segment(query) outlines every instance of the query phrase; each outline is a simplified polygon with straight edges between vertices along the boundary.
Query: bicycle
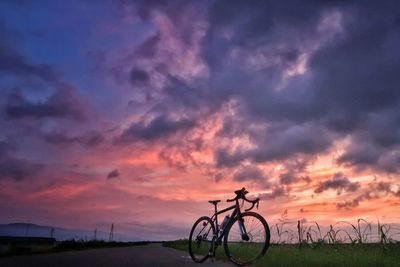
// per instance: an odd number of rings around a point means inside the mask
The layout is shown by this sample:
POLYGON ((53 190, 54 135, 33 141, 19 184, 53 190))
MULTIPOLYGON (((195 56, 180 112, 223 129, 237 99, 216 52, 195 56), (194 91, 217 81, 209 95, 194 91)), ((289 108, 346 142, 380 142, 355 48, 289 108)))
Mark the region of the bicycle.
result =
POLYGON ((270 243, 270 230, 268 224, 262 216, 255 212, 251 212, 255 205, 259 206, 259 198, 251 201, 244 196, 249 192, 243 188, 235 191, 236 197, 232 199, 228 199, 227 202, 231 202, 235 201, 235 204, 220 211, 217 210, 217 205, 221 200, 211 200, 208 202, 214 205, 214 213, 212 217, 204 216, 199 218, 194 224, 191 230, 189 238, 189 253, 194 262, 200 263, 210 257, 214 260, 217 247, 223 243, 225 253, 231 262, 241 266, 250 264, 265 255, 270 243), (231 216, 227 215, 221 225, 218 224, 218 215, 233 209, 231 216), (243 200, 242 204, 246 201, 252 204, 251 207, 247 209, 242 213, 240 209, 239 200, 243 200))

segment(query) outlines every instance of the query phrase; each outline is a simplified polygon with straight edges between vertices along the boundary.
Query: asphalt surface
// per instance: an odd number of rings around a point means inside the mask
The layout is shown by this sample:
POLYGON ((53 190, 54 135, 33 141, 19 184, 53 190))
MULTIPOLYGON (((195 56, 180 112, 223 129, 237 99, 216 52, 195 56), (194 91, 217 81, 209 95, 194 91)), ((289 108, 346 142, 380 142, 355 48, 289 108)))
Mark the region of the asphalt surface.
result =
POLYGON ((89 267, 137 267, 146 266, 157 267, 172 266, 176 267, 187 266, 205 267, 209 266, 216 267, 231 267, 236 265, 226 262, 213 262, 209 259, 202 264, 194 263, 187 252, 164 247, 160 244, 149 244, 149 245, 130 247, 94 249, 81 251, 70 251, 57 253, 15 256, 11 257, 0 258, 0 266, 3 267, 54 267, 74 267, 78 266, 89 267))

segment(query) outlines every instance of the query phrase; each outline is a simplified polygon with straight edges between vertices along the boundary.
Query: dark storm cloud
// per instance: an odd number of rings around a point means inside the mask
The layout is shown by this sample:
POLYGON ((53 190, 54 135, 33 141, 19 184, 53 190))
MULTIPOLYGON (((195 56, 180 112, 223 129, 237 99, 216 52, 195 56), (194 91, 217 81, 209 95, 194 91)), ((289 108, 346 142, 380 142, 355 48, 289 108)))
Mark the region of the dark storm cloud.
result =
POLYGON ((23 36, 22 33, 8 29, 0 19, 0 36, 2 40, 0 47, 0 75, 9 78, 13 76, 18 76, 18 81, 15 81, 15 86, 10 89, 1 88, 6 92, 9 92, 7 96, 4 105, 5 114, 8 119, 33 118, 43 118, 47 117, 60 118, 67 118, 75 120, 82 120, 84 117, 84 111, 82 101, 76 93, 78 91, 73 86, 63 80, 61 73, 57 71, 55 66, 46 64, 35 63, 30 60, 28 55, 24 54, 19 46, 23 36), (31 88, 31 84, 43 86, 46 89, 50 89, 55 92, 43 101, 33 101, 26 97, 28 95, 36 95, 37 92, 31 88), (36 78, 35 82, 32 81, 31 77, 36 78), (39 81, 46 83, 36 83, 36 80, 39 81), (20 91, 19 87, 22 87, 20 91))
POLYGON ((338 194, 339 194, 343 191, 353 192, 357 191, 360 187, 360 184, 357 182, 350 182, 350 180, 341 173, 337 173, 332 177, 334 178, 319 183, 317 187, 314 191, 316 193, 321 193, 325 191, 330 189, 337 190, 338 194))
MULTIPOLYGON (((316 23, 320 15, 319 8, 311 5, 307 8, 303 8, 294 20, 295 7, 290 8, 290 14, 284 14, 285 6, 259 2, 254 6, 238 1, 215 3, 209 7, 209 20, 211 24, 207 35, 211 35, 223 30, 225 26, 231 27, 234 37, 227 43, 217 36, 207 36, 204 45, 204 59, 214 55, 214 60, 224 60, 225 55, 222 51, 227 53, 237 46, 243 49, 256 49, 258 45, 248 48, 249 44, 262 43, 271 44, 272 50, 267 52, 276 57, 279 63, 272 68, 258 74, 240 68, 241 64, 236 67, 227 66, 227 72, 216 78, 215 84, 211 90, 183 83, 177 77, 169 76, 172 83, 168 84, 163 92, 177 103, 184 106, 187 110, 215 106, 212 110, 216 110, 223 103, 233 98, 239 100, 243 107, 240 111, 244 121, 260 121, 264 123, 271 121, 293 120, 307 123, 282 125, 278 123, 270 128, 263 134, 251 134, 251 139, 257 148, 247 151, 235 151, 231 153, 220 148, 215 152, 217 166, 231 166, 246 159, 258 162, 262 162, 279 159, 283 159, 294 154, 301 153, 310 154, 323 151, 331 145, 331 139, 324 129, 316 124, 305 122, 312 115, 316 106, 308 91, 302 87, 289 93, 277 92, 271 89, 275 78, 268 79, 297 60, 299 53, 297 47, 273 48, 282 40, 276 40, 263 35, 275 29, 272 22, 275 19, 283 22, 287 19, 288 26, 297 27, 296 32, 303 33, 305 26, 310 32, 315 25, 302 21, 305 13, 311 13, 310 20, 316 23), (260 75, 267 77, 263 85, 248 82, 254 78, 259 81, 260 75), (265 20, 265 11, 270 14, 269 19, 265 20), (218 12, 223 7, 227 9, 225 13, 218 12), (212 50, 207 46, 212 44, 212 50), (254 28, 257 24, 262 26, 254 28)), ((173 22, 179 20, 180 13, 170 11, 164 4, 158 2, 144 6, 148 10, 154 8, 162 10, 168 15, 173 22)), ((220 132, 221 135, 236 135, 229 132, 230 129, 225 127, 224 131, 220 132)), ((214 64, 208 67, 215 68, 214 64)), ((139 8, 144 8, 142 3, 139 8)), ((246 133, 245 128, 241 133, 246 133)), ((175 108, 172 104, 170 109, 175 108)))
POLYGON ((208 0, 203 1, 185 0, 166 1, 164 0, 124 0, 120 1, 122 8, 132 11, 133 15, 138 16, 142 19, 146 21, 151 20, 152 16, 158 11, 166 14, 172 22, 176 28, 179 28, 179 33, 183 41, 189 41, 191 33, 192 27, 190 23, 190 17, 185 17, 184 13, 190 10, 194 11, 198 14, 204 14, 208 6, 212 1, 208 0))
POLYGON ((142 18, 142 19, 147 20, 149 19, 151 14, 154 9, 161 8, 162 8, 168 5, 167 1, 163 0, 152 0, 148 1, 138 0, 140 1, 132 0, 121 0, 119 1, 122 7, 132 7, 134 12, 142 18))
POLYGON ((130 71, 130 76, 131 82, 134 86, 137 85, 145 84, 149 79, 149 75, 144 71, 140 69, 136 68, 132 68, 131 73, 130 71))
POLYGON ((306 169, 308 165, 312 161, 313 157, 307 157, 303 156, 301 157, 295 158, 291 160, 285 160, 283 166, 284 172, 279 175, 279 180, 281 184, 285 185, 289 185, 295 183, 299 181, 303 181, 308 183, 311 182, 311 178, 307 175, 303 174, 303 173, 306 169))
MULTIPOLYGON (((298 84, 289 84, 289 88, 276 92, 266 88, 251 88, 251 81, 243 92, 235 92, 245 108, 245 116, 272 124, 279 120, 289 121, 290 125, 280 128, 276 135, 271 134, 269 139, 256 138, 252 139, 258 148, 253 151, 239 151, 231 155, 218 151, 217 160, 220 166, 224 162, 238 164, 240 156, 259 162, 285 158, 297 153, 313 154, 321 152, 330 147, 335 139, 343 134, 352 134, 354 141, 339 159, 339 163, 353 165, 370 165, 379 169, 394 172, 399 172, 400 158, 397 153, 400 144, 399 131, 399 104, 400 92, 397 87, 400 81, 397 74, 400 69, 400 54, 397 48, 400 43, 400 22, 395 2, 389 2, 384 5, 368 4, 361 7, 333 3, 310 6, 306 3, 302 9, 291 8, 287 9, 281 8, 287 4, 270 5, 272 12, 270 24, 266 21, 261 27, 250 27, 245 24, 257 21, 257 16, 243 22, 238 18, 259 12, 241 2, 236 2, 231 6, 218 2, 220 6, 229 8, 221 17, 214 15, 218 23, 214 31, 221 27, 234 27, 237 22, 245 31, 236 30, 233 34, 238 35, 235 39, 242 48, 254 44, 257 38, 270 38, 266 43, 272 44, 279 39, 274 39, 274 28, 284 25, 290 28, 295 36, 302 28, 307 30, 303 33, 312 35, 312 29, 318 23, 317 18, 329 7, 334 7, 345 14, 343 21, 344 36, 321 46, 310 59, 309 71, 314 77, 303 85, 301 79, 298 84), (313 122, 314 130, 307 131, 304 122, 313 122), (301 19, 305 13, 309 14, 306 19, 301 19), (272 34, 263 36, 267 32, 272 34), (297 133, 291 129, 298 129, 297 133)), ((224 50, 229 51, 230 41, 224 50)), ((246 79, 243 83, 250 81, 246 79)))
MULTIPOLYGON (((400 146, 400 91, 396 89, 400 83, 400 53, 398 49, 400 45, 400 9, 396 1, 388 1, 384 3, 366 2, 361 5, 342 1, 287 1, 283 2, 269 1, 218 1, 197 3, 196 7, 201 6, 199 13, 190 18, 194 23, 184 23, 193 6, 193 2, 181 1, 121 1, 122 5, 131 7, 143 20, 150 21, 158 11, 167 16, 171 22, 184 51, 193 49, 192 38, 196 32, 195 23, 204 19, 208 24, 201 46, 200 59, 207 63, 210 73, 210 80, 203 83, 190 79, 184 81, 172 73, 170 56, 163 62, 157 62, 153 69, 162 68, 158 73, 169 81, 158 96, 151 99, 166 108, 166 113, 173 113, 183 108, 194 122, 202 116, 192 115, 208 109, 208 114, 212 114, 229 101, 236 101, 235 113, 232 117, 226 116, 223 120, 223 126, 217 137, 233 138, 247 135, 253 145, 251 149, 233 149, 216 145, 214 151, 216 168, 235 167, 246 161, 257 163, 290 159, 297 156, 314 155, 325 152, 338 140, 347 136, 351 139, 350 144, 338 158, 337 163, 345 166, 370 167, 380 170, 398 173, 400 164, 399 150, 400 146), (306 54, 305 75, 295 75, 279 86, 288 70, 297 65, 306 54), (254 131, 249 126, 254 124, 267 127, 254 131), (257 60, 261 62, 259 67, 250 66, 257 60)), ((160 55, 164 36, 161 28, 157 33, 139 46, 137 51, 146 48, 145 58, 151 59, 160 55)), ((126 130, 123 135, 155 140, 163 130, 153 132, 151 124, 136 123, 131 126, 131 134, 126 130)), ((288 171, 280 176, 281 183, 290 184, 303 177, 288 171)), ((149 80, 153 74, 147 73, 149 80)), ((165 130, 167 136, 171 130, 165 130)))
POLYGON ((292 173, 288 172, 287 172, 285 173, 284 173, 280 175, 279 176, 280 183, 286 185, 291 184, 299 180, 299 178, 292 173))
POLYGON ((25 76, 36 76, 42 79, 53 82, 57 80, 59 76, 57 72, 51 67, 53 66, 43 64, 39 65, 30 64, 23 56, 19 54, 15 51, 9 51, 5 48, 0 46, 0 74, 9 74, 25 76))
POLYGON ((218 167, 232 167, 237 165, 241 162, 243 158, 241 154, 238 152, 234 153, 230 153, 228 150, 224 149, 218 149, 214 151, 214 156, 217 168, 218 167))
POLYGON ((13 37, 14 34, 6 28, 3 22, 0 17, 0 38, 2 41, 0 44, 0 76, 5 75, 18 75, 23 77, 30 76, 34 76, 39 78, 50 82, 54 82, 58 80, 59 74, 52 66, 45 64, 35 64, 31 62, 23 55, 19 51, 15 49, 15 44, 12 42, 16 42, 13 37))
POLYGON ((259 195, 258 197, 263 200, 272 200, 278 197, 284 196, 285 194, 285 189, 283 187, 279 186, 275 186, 272 191, 273 192, 268 193, 264 193, 259 195))
POLYGON ((234 180, 239 182, 250 181, 262 181, 267 179, 264 175, 263 171, 259 168, 256 166, 250 165, 252 166, 243 166, 235 173, 233 178, 234 180))
POLYGON ((372 13, 372 10, 364 10, 356 15, 355 19, 360 20, 355 23, 350 23, 346 25, 347 37, 340 41, 332 43, 322 48, 313 56, 310 65, 316 76, 315 85, 318 89, 317 93, 320 100, 327 105, 327 113, 331 110, 343 112, 327 114, 333 116, 327 125, 336 130, 349 130, 350 126, 339 124, 343 117, 350 117, 348 124, 361 123, 360 118, 371 112, 379 112, 396 105, 400 97, 397 88, 400 52, 395 48, 400 42, 398 12, 378 8, 382 13, 372 13), (360 16, 369 14, 368 19, 360 16), (348 75, 350 70, 352 75, 348 75))
POLYGON ((399 112, 400 94, 398 89, 399 79, 398 72, 400 68, 400 53, 397 48, 400 44, 400 14, 397 2, 388 1, 384 5, 373 2, 353 10, 353 22, 346 24, 346 38, 338 42, 333 42, 318 51, 312 59, 310 65, 315 75, 314 87, 318 98, 326 108, 326 114, 324 118, 324 124, 333 131, 348 133, 352 133, 353 141, 339 159, 339 163, 357 166, 369 166, 384 170, 395 172, 400 170, 393 165, 400 164, 400 158, 393 155, 397 153, 400 143, 399 129, 400 125, 399 112))
POLYGON ((341 203, 337 203, 336 206, 339 209, 344 208, 348 209, 353 208, 359 206, 360 199, 357 198, 351 201, 346 201, 341 203))
MULTIPOLYGON (((271 1, 254 1, 250 4, 245 1, 223 1, 214 1, 209 10, 209 20, 211 24, 205 40, 205 57, 213 62, 212 67, 222 67, 220 60, 230 51, 232 46, 236 46, 246 48, 257 48, 257 44, 264 43, 272 43, 275 41, 272 33, 281 26, 287 26, 296 32, 296 29, 302 29, 304 34, 311 30, 313 24, 317 22, 319 14, 322 8, 331 6, 327 1, 323 2, 309 2, 287 1, 283 2, 271 1), (232 36, 229 40, 222 38, 216 38, 228 29, 233 31, 232 36), (223 56, 215 57, 215 53, 221 53, 223 56)), ((291 53, 285 53, 284 58, 291 60, 295 54, 296 49, 290 49, 291 53)), ((285 37, 290 39, 290 36, 285 37)))
POLYGON ((160 42, 160 38, 159 33, 156 34, 151 36, 146 39, 142 44, 138 46, 135 50, 134 56, 136 57, 145 58, 150 58, 154 56, 157 50, 157 46, 158 46, 160 42))
POLYGON ((128 128, 124 130, 120 137, 117 139, 117 143, 126 143, 143 140, 146 141, 150 141, 165 138, 180 132, 188 130, 195 126, 194 122, 183 118, 181 119, 176 119, 170 118, 164 115, 159 115, 151 120, 150 122, 146 123, 142 121, 132 123, 128 128))
POLYGON ((262 162, 277 159, 282 159, 297 153, 314 154, 325 150, 329 146, 330 142, 329 137, 325 131, 317 126, 313 125, 299 125, 288 128, 284 127, 278 127, 272 130, 268 130, 265 136, 257 136, 255 139, 257 144, 261 144, 259 148, 252 150, 248 152, 249 156, 256 161, 262 162))
POLYGON ((26 98, 18 91, 9 94, 5 108, 6 115, 10 119, 18 119, 27 117, 30 118, 42 118, 46 117, 67 118, 77 120, 82 120, 84 117, 84 112, 81 106, 81 101, 74 93, 72 89, 66 88, 62 88, 58 90, 44 101, 40 102, 32 102, 26 98))
POLYGON ((359 206, 362 201, 381 198, 383 196, 392 195, 396 197, 400 197, 400 190, 395 191, 391 189, 392 184, 387 182, 378 182, 374 181, 376 182, 369 183, 365 190, 360 194, 353 199, 353 200, 341 202, 337 203, 336 205, 338 209, 344 208, 349 209, 359 206))
POLYGON ((0 141, 0 179, 7 179, 5 178, 13 179, 17 181, 21 181, 27 178, 30 178, 38 174, 40 170, 42 170, 43 166, 39 164, 34 163, 15 157, 13 154, 16 148, 15 142, 7 141, 0 141))
POLYGON ((21 159, 13 158, 8 158, 0 160, 0 179, 9 178, 19 181, 23 180, 27 178, 31 178, 34 176, 42 169, 42 165, 38 164, 31 163, 27 161, 21 159))
POLYGON ((90 147, 95 146, 99 144, 104 141, 104 138, 102 134, 96 131, 91 131, 81 135, 71 136, 68 135, 63 132, 55 132, 44 134, 43 138, 47 142, 55 144, 67 145, 74 144, 72 143, 81 144, 90 147))
POLYGON ((120 171, 119 173, 118 169, 116 169, 112 170, 107 176, 107 179, 111 179, 116 178, 120 176, 120 171))
POLYGON ((358 168, 374 167, 382 171, 393 173, 398 173, 400 169, 400 155, 399 151, 400 147, 400 112, 395 109, 390 109, 380 112, 375 112, 369 115, 355 132, 352 143, 347 148, 345 152, 338 157, 337 163, 358 168))
POLYGON ((296 126, 278 125, 263 132, 252 133, 252 139, 253 143, 257 144, 257 147, 249 150, 239 150, 231 153, 223 149, 217 150, 215 155, 217 164, 217 166, 232 166, 246 159, 256 162, 263 162, 283 159, 299 153, 306 154, 313 154, 321 152, 328 148, 332 139, 327 132, 322 128, 315 125, 302 125, 296 126))
POLYGON ((194 122, 198 121, 202 121, 206 118, 216 113, 221 106, 222 102, 218 99, 216 99, 216 96, 211 94, 210 90, 203 85, 192 84, 172 75, 168 74, 167 73, 166 78, 168 82, 163 89, 164 97, 163 103, 159 104, 159 109, 164 112, 169 112, 174 111, 183 112, 188 119, 194 122))
POLYGON ((363 165, 368 164, 366 165, 376 164, 379 158, 382 151, 380 151, 370 143, 362 143, 360 144, 353 144, 347 148, 346 152, 340 156, 337 160, 338 164, 346 163, 352 165, 363 165))
POLYGON ((10 141, 6 141, 2 140, 1 142, 0 140, 0 159, 8 155, 8 154, 16 148, 15 143, 14 143, 10 141))

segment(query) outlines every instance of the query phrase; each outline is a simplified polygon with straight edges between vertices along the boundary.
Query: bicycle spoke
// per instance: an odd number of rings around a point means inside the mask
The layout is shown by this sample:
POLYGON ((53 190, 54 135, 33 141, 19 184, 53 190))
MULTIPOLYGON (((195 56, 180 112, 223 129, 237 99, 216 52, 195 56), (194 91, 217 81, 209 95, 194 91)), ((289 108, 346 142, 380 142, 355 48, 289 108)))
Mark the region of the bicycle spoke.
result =
POLYGON ((238 265, 245 265, 251 263, 265 254, 269 246, 270 240, 270 232, 268 224, 262 216, 257 213, 250 211, 259 204, 260 199, 249 200, 245 195, 249 192, 244 188, 235 191, 236 197, 232 199, 228 199, 227 202, 234 202, 237 203, 218 212, 217 205, 221 200, 209 200, 209 203, 214 204, 214 214, 211 218, 206 216, 199 218, 192 227, 189 238, 189 251, 190 255, 194 261, 200 263, 204 261, 210 256, 215 256, 215 250, 221 243, 220 238, 223 238, 223 242, 225 253, 231 261, 238 265), (216 233, 216 223, 218 215, 226 212, 233 209, 232 216, 234 217, 229 220, 229 214, 225 217, 229 224, 222 223, 224 226, 221 232, 222 237, 218 237, 220 233, 216 233), (241 213, 241 207, 239 202, 241 200, 251 203, 251 207, 246 210, 246 212, 241 213))
POLYGON ((253 215, 256 213, 244 213, 243 219, 243 223, 246 233, 247 237, 242 235, 240 228, 240 221, 238 220, 233 223, 230 227, 229 231, 224 241, 224 246, 231 260, 236 263, 240 265, 249 263, 261 256, 265 253, 266 249, 267 239, 269 245, 269 228, 262 222, 266 221, 259 215, 253 215))
POLYGON ((207 217, 202 217, 195 223, 191 231, 189 242, 189 252, 193 260, 197 262, 203 262, 208 257, 211 250, 213 246, 213 238, 215 231, 212 221, 207 217))

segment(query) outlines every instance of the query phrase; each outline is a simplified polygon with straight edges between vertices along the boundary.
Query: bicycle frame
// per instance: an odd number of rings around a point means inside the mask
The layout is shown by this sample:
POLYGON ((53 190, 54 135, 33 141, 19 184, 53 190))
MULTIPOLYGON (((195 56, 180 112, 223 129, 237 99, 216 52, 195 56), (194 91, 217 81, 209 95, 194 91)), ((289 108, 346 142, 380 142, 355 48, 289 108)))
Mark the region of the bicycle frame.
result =
POLYGON ((216 250, 219 246, 223 245, 225 253, 232 262, 239 265, 243 265, 248 264, 257 259, 263 256, 268 248, 270 240, 270 233, 268 224, 260 214, 253 212, 249 212, 256 206, 258 209, 259 199, 250 200, 244 196, 249 192, 243 188, 235 191, 236 197, 225 200, 228 202, 234 202, 235 204, 218 211, 217 204, 222 200, 209 200, 208 202, 214 205, 214 212, 212 216, 202 216, 195 222, 189 236, 189 253, 193 261, 200 263, 205 261, 209 256, 213 261, 215 258, 216 250), (246 247, 255 248, 255 255, 246 254, 246 249, 241 252, 236 249, 238 244, 241 248, 246 247), (218 215, 229 213, 232 211, 228 220, 223 222, 223 226, 219 225, 218 215), (239 204, 240 200, 249 202, 251 207, 245 208, 239 204), (256 243, 260 245, 252 246, 256 243), (255 222, 256 228, 253 228, 255 222), (207 250, 202 249, 207 247, 207 250))
POLYGON ((216 244, 221 244, 222 240, 226 233, 227 228, 226 226, 231 223, 231 222, 236 220, 239 219, 239 223, 240 229, 242 236, 247 236, 246 232, 247 233, 243 223, 241 214, 240 207, 238 200, 237 199, 235 204, 222 210, 218 211, 217 210, 217 205, 215 205, 215 210, 213 215, 211 218, 215 225, 216 233, 216 244), (220 234, 220 231, 218 221, 218 215, 226 212, 233 209, 233 211, 228 222, 226 223, 224 228, 220 234))

